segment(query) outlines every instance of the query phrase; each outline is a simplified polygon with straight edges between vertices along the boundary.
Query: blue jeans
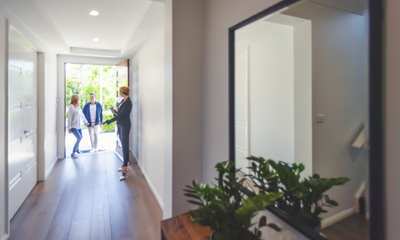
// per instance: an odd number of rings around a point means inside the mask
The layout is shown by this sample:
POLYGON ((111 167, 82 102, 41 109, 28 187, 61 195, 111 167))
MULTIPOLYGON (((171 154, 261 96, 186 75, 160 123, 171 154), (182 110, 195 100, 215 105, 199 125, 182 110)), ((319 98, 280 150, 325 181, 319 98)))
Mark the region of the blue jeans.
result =
POLYGON ((73 133, 77 140, 73 148, 73 151, 71 155, 75 153, 78 148, 79 150, 79 145, 82 138, 82 129, 71 128, 72 133, 73 133))

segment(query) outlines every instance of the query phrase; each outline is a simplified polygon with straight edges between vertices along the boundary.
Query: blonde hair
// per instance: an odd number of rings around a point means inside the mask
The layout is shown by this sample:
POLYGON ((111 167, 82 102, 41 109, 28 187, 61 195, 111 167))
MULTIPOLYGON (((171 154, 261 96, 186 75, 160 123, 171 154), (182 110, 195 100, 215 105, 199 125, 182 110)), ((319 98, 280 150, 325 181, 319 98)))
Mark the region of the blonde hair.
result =
POLYGON ((129 96, 130 90, 130 88, 125 86, 124 86, 120 88, 120 92, 121 92, 126 95, 129 96))
POLYGON ((72 95, 70 100, 70 104, 72 104, 76 107, 80 106, 79 105, 80 97, 78 94, 73 94, 75 95, 72 95))

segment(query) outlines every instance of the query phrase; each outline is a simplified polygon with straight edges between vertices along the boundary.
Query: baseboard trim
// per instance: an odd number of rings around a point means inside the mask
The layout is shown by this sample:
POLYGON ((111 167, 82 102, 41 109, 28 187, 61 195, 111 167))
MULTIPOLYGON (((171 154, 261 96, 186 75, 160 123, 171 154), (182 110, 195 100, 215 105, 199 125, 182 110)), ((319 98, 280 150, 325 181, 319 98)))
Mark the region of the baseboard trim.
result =
POLYGON ((147 174, 144 170, 142 166, 141 165, 140 161, 137 161, 138 165, 140 168, 150 188, 157 200, 157 201, 159 204, 162 210, 163 210, 163 203, 162 198, 161 198, 156 190, 156 189, 150 180, 150 179, 147 174))
POLYGON ((132 151, 132 149, 130 149, 130 152, 134 158, 136 162, 138 162, 138 158, 135 153, 135 152, 132 151))
POLYGON ((350 208, 328 218, 324 219, 321 221, 321 225, 322 229, 323 229, 346 218, 352 215, 356 212, 354 208, 350 208))
POLYGON ((355 195, 354 202, 354 206, 355 212, 359 213, 360 211, 360 205, 359 201, 362 195, 365 191, 366 190, 366 186, 365 182, 362 182, 362 183, 359 188, 355 195))
POLYGON ((6 234, 0 239, 2 240, 6 240, 10 237, 8 236, 10 235, 6 234))
POLYGON ((42 180, 48 179, 47 178, 48 176, 51 172, 56 163, 57 163, 58 159, 54 159, 56 160, 52 161, 51 165, 47 170, 46 168, 45 177, 44 175, 45 179, 42 180))

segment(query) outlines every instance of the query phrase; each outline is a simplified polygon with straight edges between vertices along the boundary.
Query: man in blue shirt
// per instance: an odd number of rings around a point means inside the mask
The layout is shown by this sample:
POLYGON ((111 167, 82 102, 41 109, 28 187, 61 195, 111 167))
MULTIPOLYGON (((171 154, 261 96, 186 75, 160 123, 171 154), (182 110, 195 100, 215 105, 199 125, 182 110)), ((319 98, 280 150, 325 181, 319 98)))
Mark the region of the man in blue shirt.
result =
POLYGON ((98 102, 96 102, 96 96, 93 92, 89 94, 90 100, 90 102, 86 104, 85 105, 83 109, 83 113, 89 123, 87 127, 89 132, 91 143, 92 148, 91 152, 97 152, 98 150, 98 136, 103 120, 102 105, 98 102))

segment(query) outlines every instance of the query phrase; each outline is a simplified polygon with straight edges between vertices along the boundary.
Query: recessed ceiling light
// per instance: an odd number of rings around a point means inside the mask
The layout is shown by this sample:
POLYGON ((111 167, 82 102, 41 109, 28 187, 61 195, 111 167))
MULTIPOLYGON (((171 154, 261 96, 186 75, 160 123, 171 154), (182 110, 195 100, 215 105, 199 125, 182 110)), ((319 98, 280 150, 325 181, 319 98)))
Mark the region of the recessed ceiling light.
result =
POLYGON ((93 16, 95 16, 99 15, 99 12, 95 10, 92 10, 89 14, 93 16))
POLYGON ((94 43, 95 42, 99 41, 99 38, 95 37, 97 38, 93 38, 94 43))

